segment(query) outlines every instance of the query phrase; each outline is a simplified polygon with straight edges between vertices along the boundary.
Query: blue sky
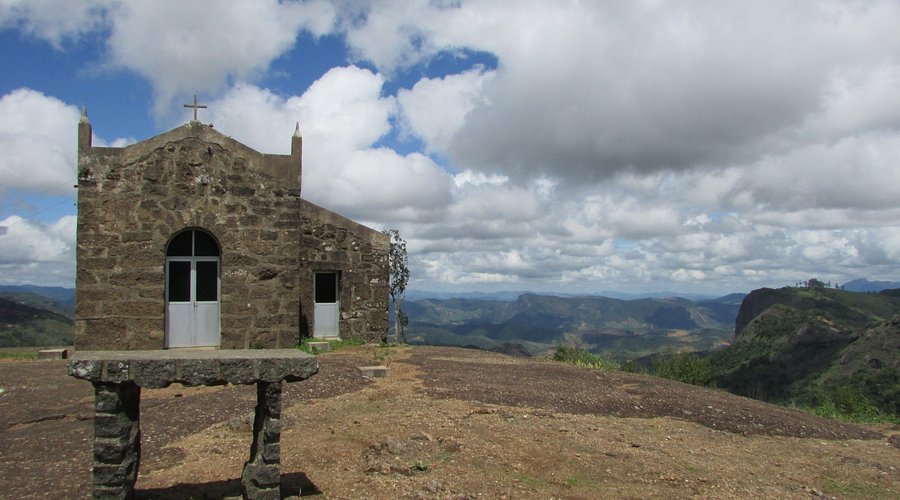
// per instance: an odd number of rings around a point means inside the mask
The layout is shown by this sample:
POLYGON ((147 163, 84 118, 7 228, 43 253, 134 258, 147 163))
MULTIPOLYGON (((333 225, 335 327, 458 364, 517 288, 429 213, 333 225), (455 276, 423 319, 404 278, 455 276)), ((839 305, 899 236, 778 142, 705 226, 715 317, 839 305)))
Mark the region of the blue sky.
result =
POLYGON ((900 7, 896 1, 746 2, 665 1, 597 2, 496 1, 409 2, 242 1, 0 0, 0 284, 74 285, 75 133, 81 106, 87 107, 97 144, 123 145, 150 137, 188 121, 192 113, 181 106, 195 95, 210 108, 200 111, 200 120, 262 152, 286 153, 297 121, 304 136, 303 197, 379 229, 398 228, 408 241, 415 290, 521 290, 597 293, 602 291, 720 293, 791 284, 812 277, 839 283, 860 277, 900 281, 900 7))

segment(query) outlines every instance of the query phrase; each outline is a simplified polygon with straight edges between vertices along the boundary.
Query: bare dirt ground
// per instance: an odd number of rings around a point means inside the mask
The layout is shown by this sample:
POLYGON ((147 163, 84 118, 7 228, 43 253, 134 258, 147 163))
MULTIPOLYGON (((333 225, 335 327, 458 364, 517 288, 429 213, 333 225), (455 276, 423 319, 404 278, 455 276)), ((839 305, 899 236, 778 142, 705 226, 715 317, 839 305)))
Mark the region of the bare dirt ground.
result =
MULTIPOLYGON (((900 451, 886 439, 900 430, 886 426, 853 426, 719 392, 633 374, 594 371, 547 361, 514 358, 474 350, 428 347, 404 348, 358 347, 320 355, 320 373, 304 382, 285 385, 282 440, 283 494, 337 498, 900 498, 900 451), (391 369, 388 379, 362 379, 355 367, 384 361, 391 369)), ((4 498, 89 498, 91 474, 92 390, 88 383, 66 377, 64 362, 0 362, 0 495, 4 498)), ((255 396, 253 387, 171 388, 142 391, 142 457, 137 498, 217 498, 239 496, 239 475, 250 450, 250 417, 255 396)))

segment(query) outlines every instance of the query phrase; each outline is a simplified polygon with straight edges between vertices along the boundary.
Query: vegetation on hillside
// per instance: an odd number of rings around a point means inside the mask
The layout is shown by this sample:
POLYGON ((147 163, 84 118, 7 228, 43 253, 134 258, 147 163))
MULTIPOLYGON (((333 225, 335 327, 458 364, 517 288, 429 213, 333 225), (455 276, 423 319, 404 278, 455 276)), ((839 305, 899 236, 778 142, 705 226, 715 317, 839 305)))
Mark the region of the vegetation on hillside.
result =
POLYGON ((74 288, 52 287, 29 285, 0 285, 0 298, 4 298, 47 309, 71 317, 74 315, 75 292, 74 288))
MULTIPOLYGON (((820 287, 761 289, 748 294, 741 307, 735 339, 731 346, 711 353, 699 353, 684 349, 668 349, 649 358, 649 363, 626 362, 621 365, 622 370, 645 372, 657 376, 698 385, 716 387, 756 399, 807 409, 823 416, 863 422, 884 421, 900 421, 900 291, 892 290, 874 294, 862 294, 820 287)), ((585 365, 574 361, 593 354, 570 347, 560 347, 554 359, 585 365)))
POLYGON ((713 353, 710 357, 714 383, 734 393, 778 403, 817 407, 829 404, 851 408, 864 405, 863 400, 885 413, 900 415, 900 296, 892 291, 864 294, 825 288, 785 288, 780 290, 760 289, 748 295, 738 315, 735 340, 729 348, 713 353))
POLYGON ((557 349, 552 358, 556 361, 564 362, 587 368, 602 369, 610 369, 614 370, 620 368, 619 363, 606 356, 590 352, 566 345, 560 345, 557 349))
MULTIPOLYGON (((44 308, 29 305, 20 301, 0 297, 0 347, 56 346, 65 345, 72 345, 74 333, 73 319, 64 315, 44 308)), ((40 297, 35 297, 28 301, 33 304, 41 303, 40 297)))

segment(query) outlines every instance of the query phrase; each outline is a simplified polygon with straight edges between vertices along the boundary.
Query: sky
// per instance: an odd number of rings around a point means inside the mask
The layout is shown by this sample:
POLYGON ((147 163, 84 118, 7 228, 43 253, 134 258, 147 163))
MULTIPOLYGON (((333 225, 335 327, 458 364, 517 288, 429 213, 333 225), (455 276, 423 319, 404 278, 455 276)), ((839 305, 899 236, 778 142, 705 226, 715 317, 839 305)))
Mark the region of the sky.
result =
POLYGON ((857 278, 900 280, 900 1, 672 1, 460 0, 356 1, 0 0, 0 283, 74 287, 76 206, 76 126, 84 105, 93 127, 95 145, 124 146, 188 123, 193 113, 182 105, 199 96, 199 120, 263 153, 287 154, 296 123, 304 138, 302 197, 377 229, 397 228, 408 243, 411 291, 523 290, 552 293, 661 292, 720 294, 791 285, 812 277, 839 284, 857 278))

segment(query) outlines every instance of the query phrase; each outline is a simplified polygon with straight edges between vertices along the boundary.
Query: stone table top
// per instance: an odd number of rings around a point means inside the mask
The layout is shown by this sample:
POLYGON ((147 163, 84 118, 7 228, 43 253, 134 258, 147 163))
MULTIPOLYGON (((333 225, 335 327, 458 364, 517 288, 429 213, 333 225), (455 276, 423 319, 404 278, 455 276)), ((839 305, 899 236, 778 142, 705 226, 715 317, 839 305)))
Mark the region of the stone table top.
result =
POLYGON ((166 387, 173 383, 179 383, 186 386, 237 384, 252 384, 260 382, 293 382, 303 380, 318 372, 318 362, 314 356, 295 349, 196 350, 180 350, 76 351, 68 361, 68 375, 93 382, 117 383, 132 382, 141 387, 154 388, 166 387))

